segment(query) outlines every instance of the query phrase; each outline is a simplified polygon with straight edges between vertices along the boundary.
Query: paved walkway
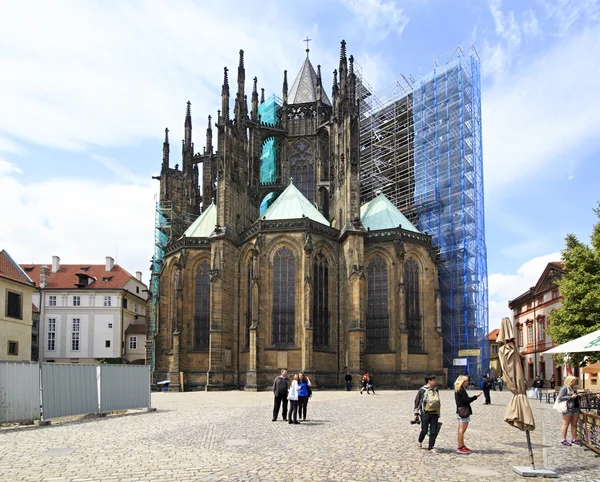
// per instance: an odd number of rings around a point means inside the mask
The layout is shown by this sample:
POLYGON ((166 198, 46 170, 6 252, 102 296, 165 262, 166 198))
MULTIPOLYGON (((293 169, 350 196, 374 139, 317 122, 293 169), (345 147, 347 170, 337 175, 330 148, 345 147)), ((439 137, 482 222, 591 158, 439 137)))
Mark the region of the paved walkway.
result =
MULTIPOLYGON (((415 392, 381 391, 374 396, 355 392, 316 391, 309 403, 307 421, 299 425, 290 425, 282 421, 272 423, 272 394, 235 392, 155 393, 152 400, 157 412, 132 413, 101 418, 90 416, 76 422, 54 423, 48 427, 24 427, 0 430, 0 481, 148 481, 163 480, 322 481, 326 480, 371 481, 406 480, 431 481, 504 481, 521 480, 511 469, 511 465, 528 465, 525 434, 502 422, 505 406, 511 395, 507 392, 492 392, 492 406, 486 406, 478 400, 473 406, 475 414, 466 434, 467 445, 476 451, 466 456, 456 454, 456 424, 453 392, 444 390, 441 394, 443 425, 437 443, 440 453, 432 454, 416 447, 418 428, 409 424, 415 392)), ((561 480, 600 481, 600 459, 591 451, 576 447, 559 446, 560 417, 548 404, 533 402, 538 429, 532 433, 536 462, 558 472, 561 480)))

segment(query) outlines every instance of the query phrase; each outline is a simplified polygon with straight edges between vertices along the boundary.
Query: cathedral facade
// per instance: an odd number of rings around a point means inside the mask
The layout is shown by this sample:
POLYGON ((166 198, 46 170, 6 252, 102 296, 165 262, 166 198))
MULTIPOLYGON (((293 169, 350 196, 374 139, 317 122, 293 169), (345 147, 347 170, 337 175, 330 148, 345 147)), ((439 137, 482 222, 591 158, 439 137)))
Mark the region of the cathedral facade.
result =
POLYGON ((273 122, 261 118, 258 82, 254 77, 249 111, 245 89, 244 51, 240 52, 233 112, 231 116, 228 70, 224 71, 221 106, 214 125, 209 115, 205 146, 201 154, 193 151, 190 103, 186 113, 181 168, 170 168, 168 130, 163 147, 163 161, 160 176, 160 203, 170 205, 175 219, 195 219, 167 241, 159 273, 154 327, 155 379, 170 379, 174 387, 183 383, 185 389, 235 389, 257 390, 269 388, 281 367, 293 372, 304 371, 318 388, 342 386, 344 376, 349 370, 357 379, 365 370, 374 373, 377 386, 402 387, 421 384, 424 374, 436 374, 443 382, 440 306, 438 284, 438 255, 430 236, 419 232, 381 192, 361 207, 359 195, 360 176, 359 115, 353 57, 348 57, 342 40, 339 67, 334 73, 331 101, 323 88, 320 65, 315 72, 308 55, 288 92, 287 70, 284 74, 282 100, 273 122), (269 180, 260 174, 265 162, 264 148, 269 143, 275 156, 269 180), (268 195, 273 202, 261 213, 261 203, 268 195), (199 188, 199 163, 202 167, 202 193, 199 188), (213 145, 213 127, 216 131, 216 145, 213 145))

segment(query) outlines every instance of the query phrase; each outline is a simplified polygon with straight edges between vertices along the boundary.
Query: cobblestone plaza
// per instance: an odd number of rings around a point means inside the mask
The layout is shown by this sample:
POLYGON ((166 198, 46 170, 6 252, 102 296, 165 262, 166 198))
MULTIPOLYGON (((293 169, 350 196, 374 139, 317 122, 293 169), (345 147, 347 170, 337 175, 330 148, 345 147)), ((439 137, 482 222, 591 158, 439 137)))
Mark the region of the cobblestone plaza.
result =
MULTIPOLYGON (((473 404, 474 414, 464 441, 475 451, 469 455, 456 455, 456 424, 453 391, 442 390, 442 427, 436 445, 439 453, 433 454, 417 447, 418 428, 409 424, 415 391, 379 391, 375 396, 353 391, 315 391, 308 405, 308 420, 298 425, 272 421, 272 393, 223 392, 155 393, 151 399, 156 412, 134 412, 100 418, 91 415, 78 421, 54 422, 49 427, 19 427, 0 430, 0 481, 143 481, 166 480, 321 481, 325 480, 370 481, 394 480, 493 481, 520 480, 510 466, 528 466, 525 434, 503 423, 504 408, 512 395, 508 392, 492 392, 492 405, 486 407, 480 400, 473 404)), ((536 464, 555 470, 561 480, 600 481, 600 458, 585 448, 560 446, 560 417, 549 404, 532 401, 537 428, 532 434, 536 464)))

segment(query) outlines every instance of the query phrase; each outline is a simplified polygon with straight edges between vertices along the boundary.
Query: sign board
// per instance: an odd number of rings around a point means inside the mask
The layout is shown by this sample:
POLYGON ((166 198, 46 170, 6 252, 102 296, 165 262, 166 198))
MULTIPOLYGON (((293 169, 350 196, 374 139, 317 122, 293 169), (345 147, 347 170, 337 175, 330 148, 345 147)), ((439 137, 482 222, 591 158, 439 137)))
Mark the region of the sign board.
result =
POLYGON ((480 356, 480 349, 464 349, 458 351, 458 355, 459 357, 476 356, 480 356))
POLYGON ((456 366, 467 366, 467 358, 454 358, 453 361, 453 365, 456 366))

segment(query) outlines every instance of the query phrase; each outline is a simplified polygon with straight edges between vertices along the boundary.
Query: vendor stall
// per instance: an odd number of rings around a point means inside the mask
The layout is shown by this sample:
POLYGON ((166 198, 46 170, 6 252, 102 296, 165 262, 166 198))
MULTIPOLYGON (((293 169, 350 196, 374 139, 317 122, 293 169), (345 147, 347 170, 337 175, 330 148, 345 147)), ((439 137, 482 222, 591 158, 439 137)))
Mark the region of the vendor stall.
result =
POLYGON ((595 393, 586 393, 580 397, 580 405, 581 409, 577 426, 577 435, 579 440, 587 447, 600 455, 600 403, 599 394, 595 393))

